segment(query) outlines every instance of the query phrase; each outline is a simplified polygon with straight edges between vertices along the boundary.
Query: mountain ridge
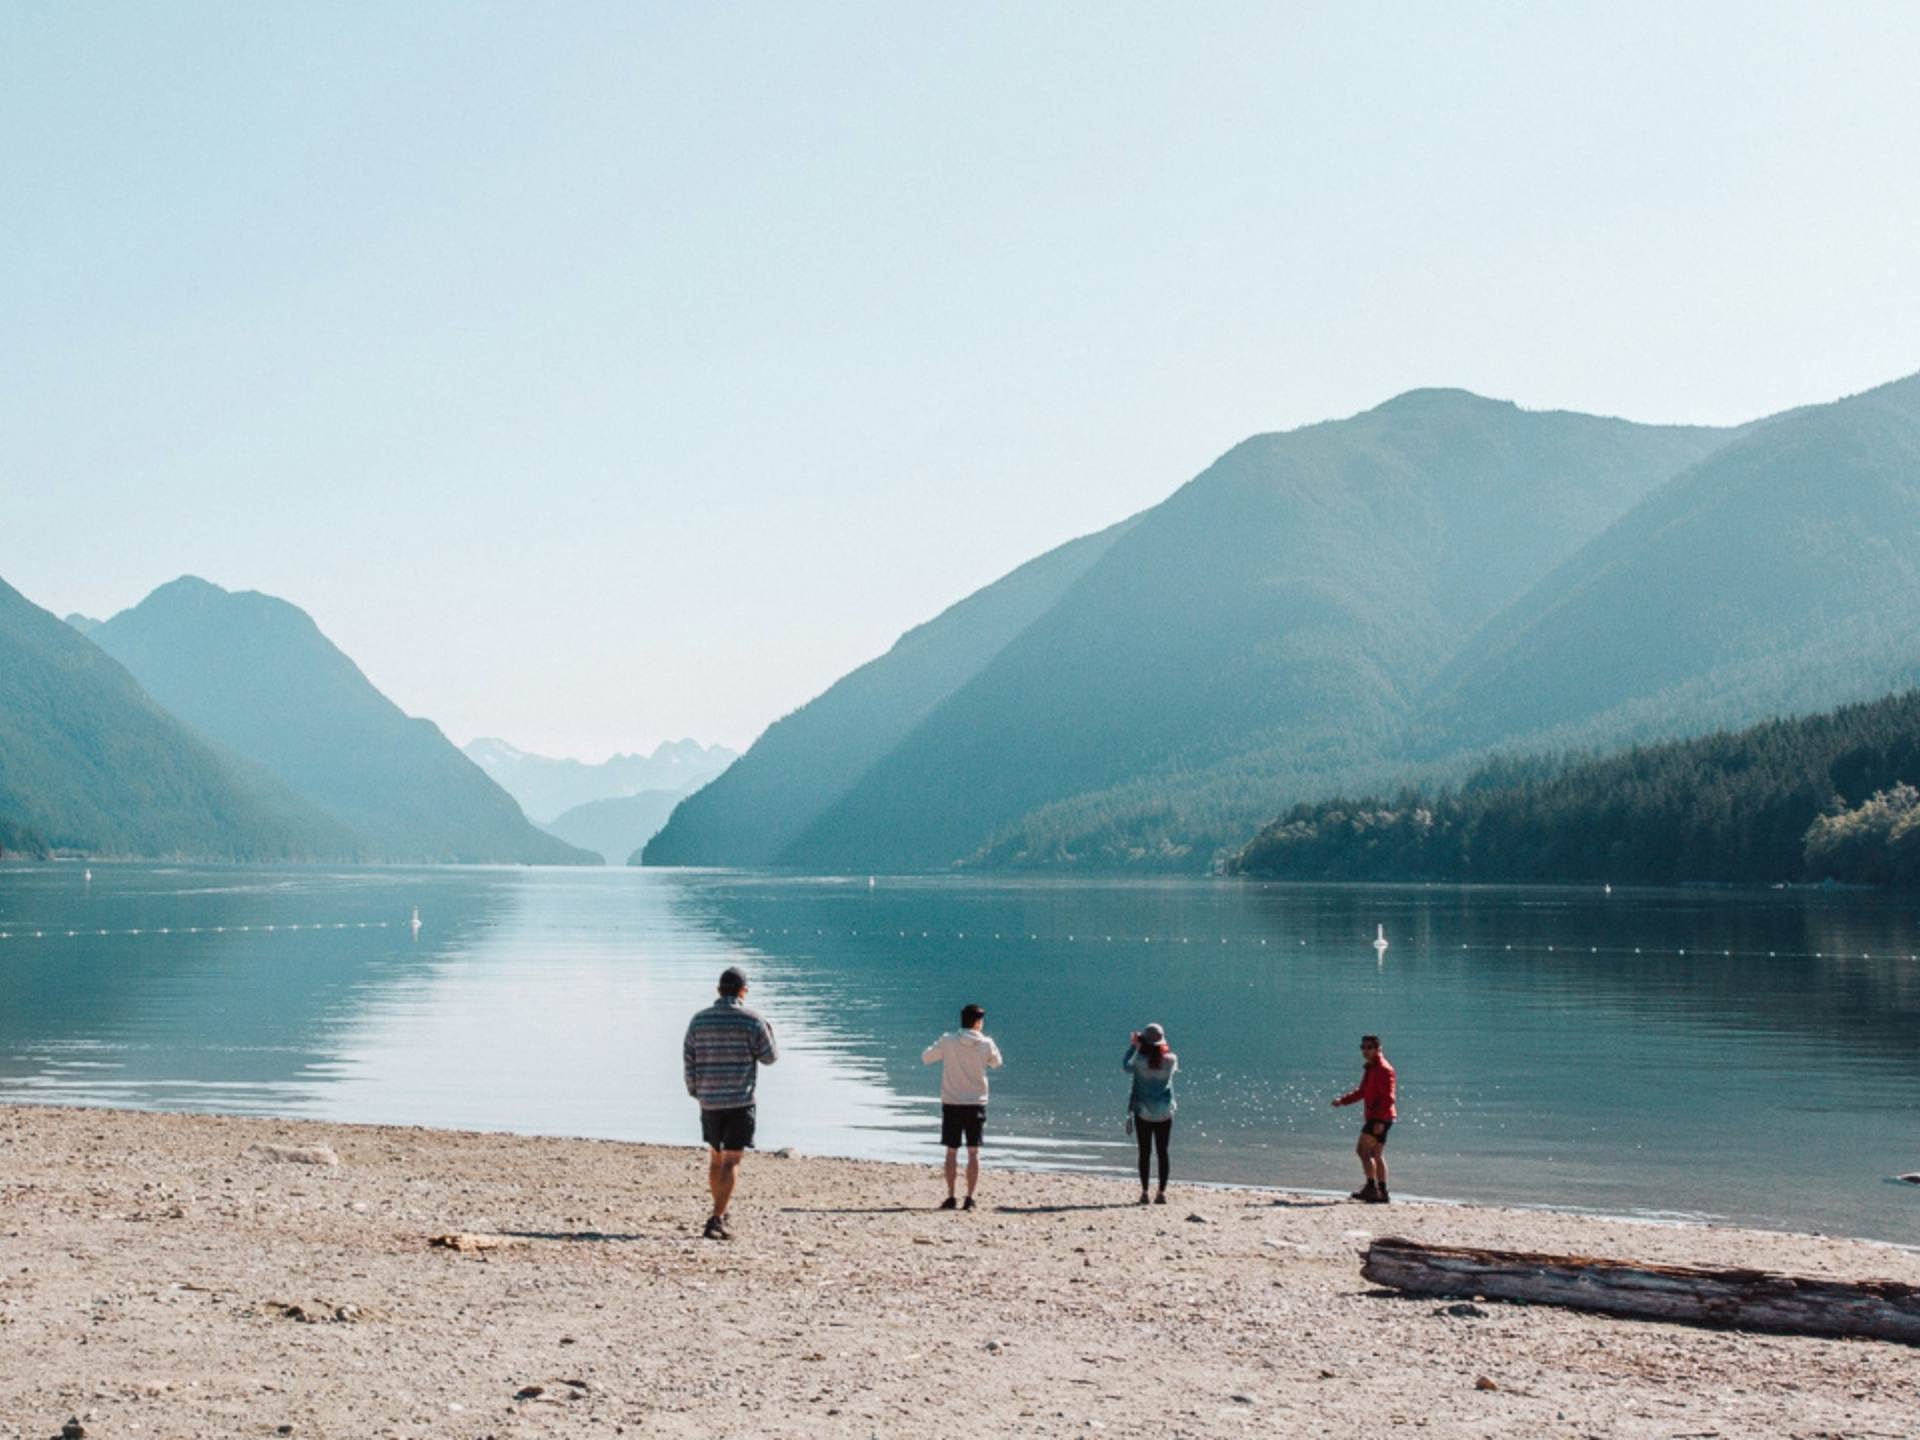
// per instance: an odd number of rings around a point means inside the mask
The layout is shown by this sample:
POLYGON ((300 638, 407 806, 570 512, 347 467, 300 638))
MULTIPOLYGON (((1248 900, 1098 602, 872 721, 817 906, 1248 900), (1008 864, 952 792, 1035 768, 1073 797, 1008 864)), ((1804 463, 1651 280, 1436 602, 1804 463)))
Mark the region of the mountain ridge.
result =
MULTIPOLYGON (((1135 521, 1070 588, 884 756, 776 857, 783 864, 827 869, 938 868, 980 857, 1024 817, 1161 776, 1173 798, 1192 793, 1176 779, 1268 755, 1286 763, 1264 765, 1274 785, 1333 750, 1384 745, 1409 719, 1436 657, 1536 576, 1676 470, 1724 442, 1727 432, 1697 427, 1645 427, 1567 412, 1536 412, 1462 391, 1414 391, 1350 418, 1248 438, 1135 521), (1481 561, 1526 539, 1531 547, 1500 570, 1481 561), (1542 515, 1538 493, 1551 481, 1558 501, 1542 515)), ((1190 864, 1197 839, 1239 840, 1264 818, 1250 803, 1199 818, 1189 839, 1137 846, 1129 834, 1166 807, 1150 793, 1108 822, 1107 861, 1154 853, 1190 864)))
POLYGON ((718 744, 708 746, 690 738, 660 742, 651 753, 617 753, 598 763, 546 756, 524 750, 496 737, 477 737, 461 750, 521 804, 528 817, 548 829, 563 815, 591 802, 653 791, 689 792, 712 780, 738 757, 737 752, 718 744))
POLYGON ((0 780, 0 849, 38 854, 71 849, 94 855, 134 855, 252 861, 359 858, 359 838, 270 777, 225 752, 163 708, 124 667, 69 624, 0 582, 0 780))
POLYGON ((454 747, 431 721, 405 715, 295 604, 257 591, 231 592, 197 577, 183 575, 101 625, 88 638, 127 668, 161 704, 216 742, 269 770, 290 788, 363 838, 371 855, 386 860, 436 863, 588 863, 592 858, 531 826, 512 799, 454 747))

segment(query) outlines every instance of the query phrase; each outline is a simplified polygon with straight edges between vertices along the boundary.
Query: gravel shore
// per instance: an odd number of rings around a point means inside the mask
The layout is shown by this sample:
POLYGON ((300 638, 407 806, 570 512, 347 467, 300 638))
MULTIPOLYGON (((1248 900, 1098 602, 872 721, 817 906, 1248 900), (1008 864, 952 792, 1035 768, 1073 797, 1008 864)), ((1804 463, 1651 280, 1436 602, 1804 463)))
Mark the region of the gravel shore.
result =
POLYGON ((1250 1190, 1176 1188, 1170 1206, 1139 1209, 1125 1180, 988 1170, 976 1214, 933 1211, 942 1189, 933 1168, 754 1154, 743 1171, 732 1244, 703 1242, 705 1154, 689 1148, 218 1117, 0 1106, 0 1436, 55 1437, 71 1416, 95 1437, 890 1436, 941 1429, 967 1435, 1336 1435, 1401 1429, 1446 1437, 1911 1437, 1920 1431, 1920 1350, 1888 1344, 1726 1333, 1489 1303, 1480 1317, 1377 1291, 1360 1277, 1357 1250, 1377 1233, 1464 1244, 1920 1282, 1920 1254, 1861 1242, 1705 1227, 1668 1227, 1510 1209, 1397 1203, 1389 1209, 1250 1190), (499 1237, 491 1248, 458 1251, 429 1243, 447 1233, 499 1237), (304 1163, 271 1147, 325 1147, 339 1163, 304 1163))

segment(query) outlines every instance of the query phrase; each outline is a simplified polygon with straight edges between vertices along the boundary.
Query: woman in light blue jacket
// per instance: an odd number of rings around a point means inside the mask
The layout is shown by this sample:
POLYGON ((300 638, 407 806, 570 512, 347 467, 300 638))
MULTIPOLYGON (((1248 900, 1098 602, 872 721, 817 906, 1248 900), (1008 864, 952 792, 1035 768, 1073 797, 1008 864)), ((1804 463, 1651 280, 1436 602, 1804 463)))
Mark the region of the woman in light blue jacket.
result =
POLYGON ((1128 1107, 1137 1139, 1142 1205, 1149 1203, 1150 1160, 1157 1152, 1159 1186, 1152 1203, 1165 1204, 1170 1163, 1169 1159, 1170 1139, 1176 1105, 1172 1082, 1179 1063, 1167 1044, 1163 1027, 1155 1022, 1132 1036, 1122 1067, 1133 1077, 1128 1107))

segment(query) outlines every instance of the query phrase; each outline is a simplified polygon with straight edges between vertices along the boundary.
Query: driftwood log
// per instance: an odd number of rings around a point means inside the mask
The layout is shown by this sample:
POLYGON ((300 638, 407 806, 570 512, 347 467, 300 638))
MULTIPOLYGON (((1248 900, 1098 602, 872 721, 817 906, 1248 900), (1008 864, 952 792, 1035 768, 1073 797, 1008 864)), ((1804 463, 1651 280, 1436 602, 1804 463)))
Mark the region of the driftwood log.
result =
POLYGON ((1429 1245, 1401 1238, 1382 1238, 1369 1245, 1361 1269, 1366 1279, 1387 1287, 1421 1295, 1493 1298, 1566 1307, 1632 1317, 1731 1328, 1820 1336, 1872 1338, 1920 1345, 1920 1286, 1885 1280, 1851 1282, 1761 1271, 1638 1264, 1614 1260, 1429 1245))

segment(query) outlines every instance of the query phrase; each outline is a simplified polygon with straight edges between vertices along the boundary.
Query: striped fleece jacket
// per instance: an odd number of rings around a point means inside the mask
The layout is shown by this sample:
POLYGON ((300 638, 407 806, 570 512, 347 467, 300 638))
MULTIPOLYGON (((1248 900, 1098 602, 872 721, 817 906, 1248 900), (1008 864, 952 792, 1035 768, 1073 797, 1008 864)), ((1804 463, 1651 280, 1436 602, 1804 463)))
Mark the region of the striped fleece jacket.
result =
POLYGON ((712 1005, 695 1014, 687 1030, 683 1048, 685 1081, 688 1092, 699 1101, 702 1110, 725 1110, 753 1105, 758 1065, 772 1065, 778 1057, 772 1025, 736 997, 723 995, 712 1005))

